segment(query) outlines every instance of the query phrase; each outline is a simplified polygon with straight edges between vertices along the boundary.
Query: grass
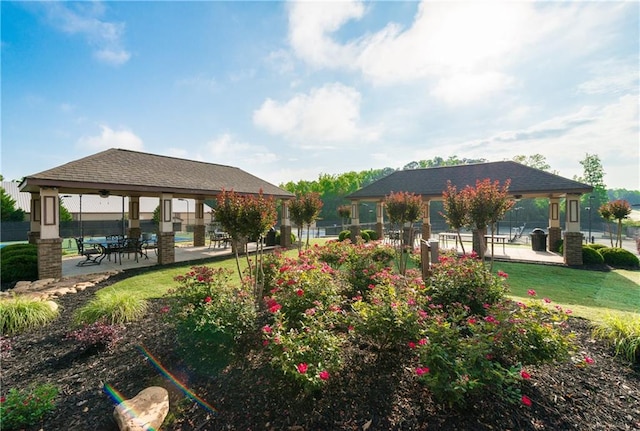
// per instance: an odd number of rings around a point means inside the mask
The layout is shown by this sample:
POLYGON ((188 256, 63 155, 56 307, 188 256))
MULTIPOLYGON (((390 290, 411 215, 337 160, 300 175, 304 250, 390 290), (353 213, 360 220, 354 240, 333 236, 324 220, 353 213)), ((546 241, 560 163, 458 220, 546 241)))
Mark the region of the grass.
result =
POLYGON ((611 315, 606 318, 604 322, 596 326, 593 332, 594 336, 605 340, 614 347, 616 355, 620 355, 631 362, 636 362, 640 363, 640 317, 630 318, 623 318, 611 315))
POLYGON ((57 317, 59 313, 57 309, 55 310, 46 302, 19 295, 9 299, 0 301, 0 333, 7 335, 11 335, 22 332, 28 329, 35 328, 46 325, 57 317))
POLYGON ((111 324, 120 324, 136 320, 141 318, 145 315, 148 305, 146 300, 130 290, 122 290, 116 291, 110 288, 100 290, 97 296, 83 307, 78 309, 74 317, 75 321, 80 324, 90 324, 101 321, 111 324))
POLYGON ((528 297, 527 290, 534 289, 540 298, 546 297, 551 299, 553 303, 572 310, 575 315, 597 321, 603 321, 607 315, 612 313, 622 316, 631 316, 640 313, 640 272, 623 270, 601 271, 595 271, 576 269, 559 266, 501 262, 494 263, 494 270, 501 270, 509 274, 510 296, 520 299, 528 297))

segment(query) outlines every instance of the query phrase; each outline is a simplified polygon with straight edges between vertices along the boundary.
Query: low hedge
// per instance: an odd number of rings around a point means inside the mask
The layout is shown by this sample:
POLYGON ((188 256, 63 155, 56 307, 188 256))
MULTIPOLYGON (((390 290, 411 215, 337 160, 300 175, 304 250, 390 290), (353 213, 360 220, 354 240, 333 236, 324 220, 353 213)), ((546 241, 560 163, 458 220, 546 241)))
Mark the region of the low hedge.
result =
POLYGON ((604 259, 602 255, 595 249, 589 246, 582 246, 582 257, 584 265, 604 265, 604 259))
POLYGON ((2 275, 2 283, 12 283, 18 281, 33 281, 38 279, 38 265, 37 246, 33 244, 13 244, 3 248, 0 257, 0 271, 2 275))
POLYGON ((623 268, 636 269, 640 268, 640 261, 637 256, 627 250, 620 248, 603 248, 598 251, 602 256, 606 264, 615 268, 623 268))

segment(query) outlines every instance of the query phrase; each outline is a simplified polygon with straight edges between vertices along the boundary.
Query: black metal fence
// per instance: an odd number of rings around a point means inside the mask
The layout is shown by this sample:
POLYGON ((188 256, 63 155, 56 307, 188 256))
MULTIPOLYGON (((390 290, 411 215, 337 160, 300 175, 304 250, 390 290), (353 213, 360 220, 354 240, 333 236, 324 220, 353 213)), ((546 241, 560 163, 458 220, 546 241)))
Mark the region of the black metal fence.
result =
MULTIPOLYGON (((75 237, 90 237, 95 236, 102 237, 106 235, 119 234, 126 235, 127 226, 123 224, 121 220, 96 221, 82 221, 82 230, 79 221, 69 221, 60 223, 60 237, 64 238, 75 237)), ((0 241, 4 242, 15 241, 24 241, 28 240, 28 233, 30 229, 30 222, 2 222, 0 225, 0 241)), ((157 232, 157 224, 152 220, 140 221, 141 232, 157 232)), ((174 223, 174 231, 180 231, 181 227, 181 223, 174 223)))

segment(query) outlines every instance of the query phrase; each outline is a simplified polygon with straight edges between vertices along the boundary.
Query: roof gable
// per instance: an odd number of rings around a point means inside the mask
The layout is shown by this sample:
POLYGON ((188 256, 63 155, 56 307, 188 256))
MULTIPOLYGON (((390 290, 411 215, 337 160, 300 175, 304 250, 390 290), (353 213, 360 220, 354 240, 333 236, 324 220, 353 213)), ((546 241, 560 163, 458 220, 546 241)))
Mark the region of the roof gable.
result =
POLYGON ((40 187, 55 187, 71 193, 87 193, 105 189, 112 194, 136 194, 154 196, 163 193, 172 193, 176 195, 191 195, 214 196, 224 190, 233 190, 239 193, 258 193, 261 189, 264 194, 279 197, 292 197, 292 194, 280 188, 238 168, 229 166, 119 149, 111 149, 26 177, 20 185, 22 191, 38 191, 40 187))
POLYGON ((409 192, 433 199, 441 198, 449 180, 460 190, 468 186, 475 186, 477 180, 482 180, 488 178, 492 181, 498 180, 502 185, 510 178, 509 192, 514 195, 520 195, 530 197, 560 196, 570 193, 582 194, 591 192, 593 188, 589 185, 555 175, 548 172, 526 166, 513 161, 494 162, 397 171, 347 196, 350 199, 380 199, 392 192, 409 192))

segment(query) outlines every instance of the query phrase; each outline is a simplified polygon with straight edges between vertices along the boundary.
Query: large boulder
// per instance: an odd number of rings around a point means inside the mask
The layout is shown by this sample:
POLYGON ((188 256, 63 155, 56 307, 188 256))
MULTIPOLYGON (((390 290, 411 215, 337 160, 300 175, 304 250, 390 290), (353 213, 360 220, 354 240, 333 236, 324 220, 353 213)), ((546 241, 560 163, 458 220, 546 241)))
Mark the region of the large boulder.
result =
POLYGON ((169 411, 169 398, 168 391, 161 387, 154 386, 145 389, 140 392, 133 398, 122 402, 115 407, 113 415, 118 426, 121 431, 140 431, 152 429, 159 430, 160 427, 169 411))

